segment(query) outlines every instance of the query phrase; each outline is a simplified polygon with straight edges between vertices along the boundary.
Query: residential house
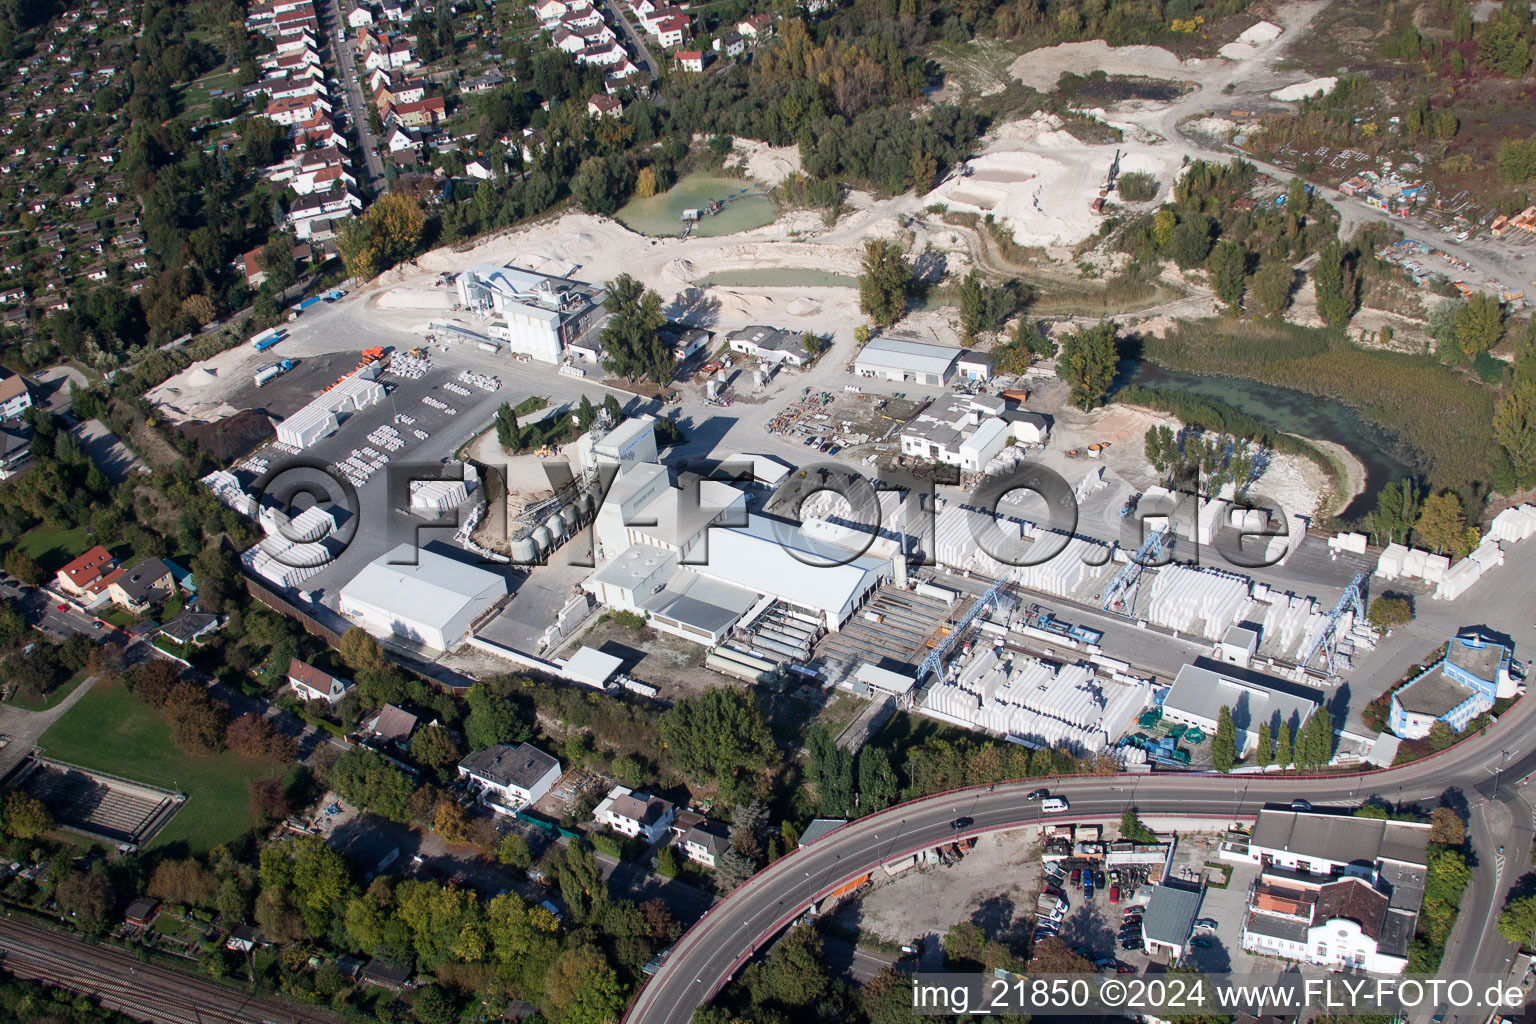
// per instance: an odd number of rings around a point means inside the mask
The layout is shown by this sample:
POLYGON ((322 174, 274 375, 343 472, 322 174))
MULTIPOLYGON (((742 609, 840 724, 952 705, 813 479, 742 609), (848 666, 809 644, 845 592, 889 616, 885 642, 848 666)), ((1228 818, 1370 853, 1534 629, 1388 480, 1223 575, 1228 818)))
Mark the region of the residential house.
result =
POLYGON ((589 115, 595 117, 617 117, 622 113, 623 103, 618 97, 600 94, 594 94, 589 97, 587 108, 589 115))
POLYGON ((0 379, 0 418, 9 419, 20 417, 24 411, 33 404, 29 390, 24 379, 20 375, 14 374, 0 379))
POLYGON ((233 952, 250 953, 259 945, 264 945, 266 941, 260 928, 242 923, 233 927, 225 944, 226 949, 233 952))
POLYGON ((809 360, 801 335, 792 331, 764 326, 751 326, 726 334, 726 341, 731 350, 754 357, 764 362, 786 364, 797 367, 804 365, 809 360))
MULTIPOLYGON (((363 984, 399 993, 412 984, 413 973, 409 968, 397 966, 376 958, 369 961, 362 969, 360 979, 363 984)), ((390 7, 387 2, 385 8, 387 13, 390 7)))
POLYGON ((158 632, 172 642, 183 646, 193 643, 218 629, 221 624, 219 616, 213 614, 187 610, 181 613, 159 627, 158 632))
POLYGON ((82 599, 98 596, 105 587, 104 578, 117 568, 117 562, 104 546, 97 545, 59 569, 56 575, 56 582, 59 589, 67 595, 82 599))
POLYGON ((729 30, 715 40, 715 49, 729 57, 738 56, 745 51, 746 43, 743 37, 735 30, 729 30))
POLYGON ((322 700, 332 704, 342 699, 354 685, 351 680, 332 675, 296 658, 291 658, 287 673, 288 685, 301 701, 322 700))
POLYGON ((33 428, 25 421, 18 419, 0 420, 0 481, 11 479, 30 464, 31 447, 33 435, 33 428))
POLYGON ((396 105, 390 109, 389 114, 401 124, 408 127, 418 127, 437 124, 446 117, 445 100, 441 96, 416 102, 396 105))
POLYGON ((661 46, 671 49, 683 45, 689 35, 691 24, 687 14, 675 14, 653 21, 653 34, 661 46))
POLYGON ((266 279, 266 273, 260 262, 260 258, 265 246, 259 246, 247 252, 242 257, 242 266, 249 288, 258 289, 266 279))
POLYGON ((471 753, 459 762, 458 771, 493 809, 505 813, 513 813, 541 799, 559 779, 561 772, 558 760, 525 742, 515 747, 503 743, 471 753))
POLYGON ((689 860, 710 868, 715 868, 718 857, 730 848, 730 840, 723 827, 706 820, 687 829, 680 838, 678 843, 685 857, 689 860))
POLYGON ((373 25, 375 20, 373 13, 369 8, 359 5, 349 12, 346 17, 346 22, 350 28, 356 29, 373 25))
POLYGON ((677 51, 674 56, 680 67, 685 71, 697 73, 704 71, 704 55, 702 51, 697 50, 677 51))
POLYGON ((365 734, 378 743, 392 745, 404 749, 421 723, 419 717, 393 704, 387 704, 365 725, 365 734))
POLYGON ((164 560, 159 558, 148 558, 128 568, 109 575, 107 579, 107 590, 112 603, 135 614, 142 614, 152 606, 163 601, 174 593, 175 586, 171 570, 164 560))
POLYGON ((1453 732, 1460 732, 1476 717, 1490 710, 1498 698, 1515 695, 1517 685, 1511 674, 1512 652, 1508 647, 1473 632, 1450 639, 1440 657, 1430 666, 1391 694, 1388 727, 1397 736, 1406 739, 1421 739, 1428 736, 1436 722, 1444 723, 1453 732))
POLYGON ((765 13, 760 13, 739 21, 735 29, 745 38, 758 39, 766 36, 772 33, 773 20, 772 15, 765 13))
POLYGON ((622 835, 641 838, 648 844, 656 842, 666 831, 676 814, 675 806, 668 801, 616 784, 594 811, 595 820, 622 835))
POLYGON ((152 922, 159 908, 159 901, 150 897, 139 897, 130 902, 125 911, 125 922, 129 925, 141 928, 147 928, 152 922))

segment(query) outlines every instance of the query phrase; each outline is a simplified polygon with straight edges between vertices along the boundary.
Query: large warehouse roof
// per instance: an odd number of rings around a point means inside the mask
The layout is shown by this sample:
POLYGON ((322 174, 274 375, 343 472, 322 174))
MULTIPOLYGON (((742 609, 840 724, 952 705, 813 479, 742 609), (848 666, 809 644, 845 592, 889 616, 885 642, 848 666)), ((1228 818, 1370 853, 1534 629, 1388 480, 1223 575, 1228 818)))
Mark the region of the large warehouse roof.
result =
POLYGON ((826 560, 825 553, 796 542, 793 530, 780 538, 767 518, 754 515, 746 528, 711 529, 706 564, 691 566, 695 572, 814 610, 831 611, 841 619, 843 612, 891 568, 890 560, 866 555, 852 559, 845 565, 807 564, 790 551, 798 549, 805 558, 826 560))
MULTIPOLYGON (((1240 678, 1199 665, 1187 664, 1182 666, 1164 701, 1164 707, 1198 717, 1214 720, 1219 707, 1230 708, 1234 724, 1239 731, 1256 733, 1261 724, 1283 722, 1299 728, 1317 707, 1316 701, 1259 683, 1257 674, 1240 678)), ((1276 686, 1284 685, 1278 680, 1274 680, 1276 686)))
POLYGON ((899 370, 908 373, 934 374, 946 378, 952 365, 961 354, 961 350, 918 342, 881 337, 870 341, 856 356, 857 368, 864 367, 899 370))
POLYGON ((352 603, 375 608, 397 620, 419 624, 436 629, 446 629, 465 605, 489 590, 505 593, 505 580, 496 574, 410 544, 402 544, 367 566, 342 589, 340 597, 352 603), (408 562, 414 558, 416 564, 391 564, 408 562))

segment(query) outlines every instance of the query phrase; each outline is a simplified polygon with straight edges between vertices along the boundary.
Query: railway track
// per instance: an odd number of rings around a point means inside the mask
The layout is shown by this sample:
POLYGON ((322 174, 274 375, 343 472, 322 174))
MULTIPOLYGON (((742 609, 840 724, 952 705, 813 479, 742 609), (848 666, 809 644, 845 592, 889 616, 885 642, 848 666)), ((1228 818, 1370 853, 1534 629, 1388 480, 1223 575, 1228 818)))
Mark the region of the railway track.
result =
POLYGON ((90 996, 107 1008, 153 1024, 336 1024, 338 1017, 321 1011, 253 997, 218 983, 139 961, 130 954, 80 941, 10 919, 0 919, 0 966, 12 974, 90 996))

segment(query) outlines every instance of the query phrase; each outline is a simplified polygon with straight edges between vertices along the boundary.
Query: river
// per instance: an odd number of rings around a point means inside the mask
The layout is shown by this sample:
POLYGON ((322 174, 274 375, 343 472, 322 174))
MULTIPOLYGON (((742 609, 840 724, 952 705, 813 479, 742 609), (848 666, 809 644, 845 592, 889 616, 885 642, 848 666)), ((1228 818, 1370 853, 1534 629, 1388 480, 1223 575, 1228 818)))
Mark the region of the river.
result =
POLYGON ((1394 453, 1389 435, 1344 405, 1303 392, 1233 377, 1206 377, 1170 370, 1145 361, 1123 365, 1117 383, 1191 394, 1224 403, 1280 431, 1338 444, 1348 449, 1364 465, 1366 476, 1364 487, 1339 514, 1341 519, 1354 520, 1375 508, 1377 496, 1383 486, 1415 472, 1394 453))

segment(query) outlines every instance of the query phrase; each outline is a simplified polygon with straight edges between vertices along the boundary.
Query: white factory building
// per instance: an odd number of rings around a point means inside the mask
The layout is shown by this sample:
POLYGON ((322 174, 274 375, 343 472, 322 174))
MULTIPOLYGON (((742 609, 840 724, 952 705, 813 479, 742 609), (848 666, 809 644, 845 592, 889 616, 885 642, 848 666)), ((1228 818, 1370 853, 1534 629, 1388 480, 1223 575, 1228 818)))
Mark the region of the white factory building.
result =
POLYGON ((277 441, 302 450, 337 430, 341 421, 354 413, 381 402, 385 396, 385 388, 376 380, 379 364, 373 363, 346 377, 282 421, 277 427, 277 441))
POLYGON ((956 374, 956 362, 963 354, 962 350, 910 340, 888 337, 878 337, 867 343, 855 357, 854 369, 857 375, 895 382, 909 382, 930 386, 946 386, 956 374))
POLYGON ((1236 745, 1240 758, 1256 749, 1260 727, 1267 722, 1272 736, 1277 735, 1281 724, 1289 725, 1294 735, 1319 706, 1319 694, 1258 673, 1238 669, 1228 665, 1197 659, 1196 663, 1183 665, 1163 701, 1163 716, 1166 720, 1200 728, 1209 736, 1214 734, 1222 706, 1230 710, 1236 733, 1236 745))
POLYGON ((966 472, 980 472, 1007 447, 1016 441, 1031 444, 1042 443, 1048 438, 1049 422, 1038 414, 1008 410, 1006 399, 985 395, 953 394, 934 403, 903 427, 900 437, 902 455, 958 466, 966 472))
POLYGON ((630 466, 614 481, 594 522, 595 552, 601 564, 582 586, 607 607, 650 615, 652 626, 701 643, 716 644, 733 628, 777 602, 828 630, 837 630, 881 583, 893 579, 897 570, 891 558, 868 553, 831 567, 797 526, 748 513, 745 492, 730 484, 688 477, 674 488, 665 467, 653 463, 630 466))
POLYGON ((340 591, 339 613, 379 638, 398 637, 435 650, 446 651, 457 645, 466 635, 472 623, 507 594, 506 580, 497 574, 411 544, 402 544, 368 565, 340 591))
POLYGON ((1106 749, 1113 740, 1125 732, 1152 698, 1151 685, 1143 681, 1123 682, 1098 675, 1092 663, 1061 666, 1009 651, 986 648, 928 691, 923 712, 971 728, 978 728, 1035 746, 1066 746, 1080 752, 1092 753, 1106 749))
POLYGON ((487 334, 507 345, 509 352, 556 365, 564 359, 567 346, 594 324, 601 311, 597 304, 600 289, 582 282, 540 274, 516 268, 480 262, 460 273, 455 281, 461 306, 490 318, 487 334))
POLYGON ((602 464, 625 466, 656 463, 658 459, 654 417, 644 415, 626 419, 611 429, 596 425, 577 439, 576 448, 578 467, 581 472, 587 472, 602 464))

